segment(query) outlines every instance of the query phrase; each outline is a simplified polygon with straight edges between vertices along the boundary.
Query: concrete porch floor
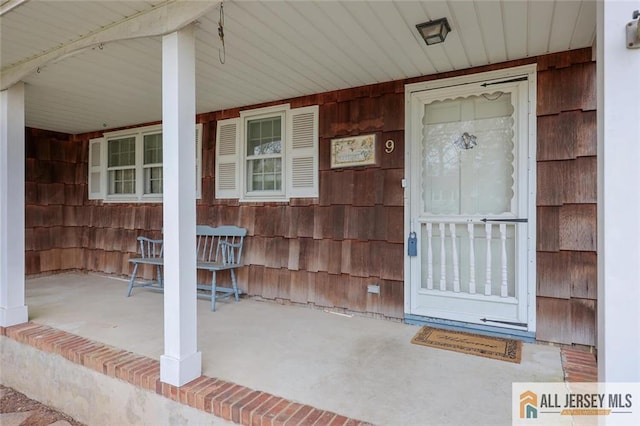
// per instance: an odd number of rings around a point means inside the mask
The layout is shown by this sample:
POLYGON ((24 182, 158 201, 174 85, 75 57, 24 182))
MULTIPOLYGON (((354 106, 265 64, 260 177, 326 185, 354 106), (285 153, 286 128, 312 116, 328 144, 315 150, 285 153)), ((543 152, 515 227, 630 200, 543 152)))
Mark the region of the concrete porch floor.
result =
MULTIPOLYGON (((419 327, 395 322, 356 316, 348 317, 310 308, 244 299, 239 302, 220 301, 216 312, 210 312, 210 301, 198 300, 198 344, 203 360, 203 374, 378 425, 460 424, 511 424, 511 382, 546 382, 563 381, 560 348, 541 344, 524 344, 521 365, 410 344, 419 327)), ((163 355, 163 295, 146 289, 134 289, 132 297, 126 298, 127 281, 93 274, 68 273, 26 280, 26 292, 30 321, 48 326, 156 359, 163 355)))

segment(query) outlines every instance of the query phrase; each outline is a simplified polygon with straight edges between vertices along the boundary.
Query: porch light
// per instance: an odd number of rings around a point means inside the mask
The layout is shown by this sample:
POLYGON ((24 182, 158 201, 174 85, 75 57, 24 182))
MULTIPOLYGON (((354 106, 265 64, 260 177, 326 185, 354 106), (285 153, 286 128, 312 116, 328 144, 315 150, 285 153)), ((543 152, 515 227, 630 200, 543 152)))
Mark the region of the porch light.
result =
POLYGON ((448 22, 447 18, 442 18, 415 25, 418 31, 425 41, 427 45, 431 45, 440 43, 444 42, 447 35, 451 30, 451 28, 448 22))

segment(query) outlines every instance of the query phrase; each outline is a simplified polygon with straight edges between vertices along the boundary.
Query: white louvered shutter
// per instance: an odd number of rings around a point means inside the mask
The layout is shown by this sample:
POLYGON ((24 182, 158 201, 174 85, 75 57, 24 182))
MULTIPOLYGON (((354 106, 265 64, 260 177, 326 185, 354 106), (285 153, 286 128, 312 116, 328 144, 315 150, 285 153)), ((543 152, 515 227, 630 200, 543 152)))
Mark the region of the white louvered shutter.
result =
POLYGON ((215 180, 216 198, 220 199, 239 198, 240 194, 239 181, 239 162, 240 158, 239 145, 239 128, 240 118, 221 120, 217 122, 216 139, 216 159, 215 180))
POLYGON ((104 138, 89 139, 88 179, 88 199, 93 200, 100 199, 104 199, 106 195, 106 165, 107 161, 106 154, 106 143, 104 138))
POLYGON ((315 106, 293 109, 288 112, 287 117, 287 196, 293 198, 301 197, 310 198, 319 197, 318 169, 319 165, 318 154, 318 115, 319 107, 315 106))

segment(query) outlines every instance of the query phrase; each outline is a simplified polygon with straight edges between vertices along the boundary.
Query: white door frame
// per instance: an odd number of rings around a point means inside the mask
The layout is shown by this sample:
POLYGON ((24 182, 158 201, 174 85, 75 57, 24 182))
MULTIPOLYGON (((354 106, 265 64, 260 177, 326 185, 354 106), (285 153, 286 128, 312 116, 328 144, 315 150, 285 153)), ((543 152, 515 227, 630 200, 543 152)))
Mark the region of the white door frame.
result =
POLYGON ((405 86, 405 179, 403 183, 405 189, 404 202, 404 211, 405 215, 404 228, 405 244, 404 248, 405 258, 404 269, 405 277, 404 307, 405 317, 411 317, 412 277, 410 258, 407 254, 407 242, 411 229, 411 221, 412 201, 410 192, 411 184, 411 160, 412 148, 411 97, 413 93, 428 90, 459 86, 459 85, 494 80, 502 80, 526 75, 529 81, 528 106, 527 116, 528 120, 528 187, 527 192, 528 202, 527 269, 528 291, 527 326, 527 334, 534 335, 536 328, 536 144, 536 130, 537 126, 536 105, 537 83, 536 64, 522 66, 456 77, 410 84, 405 86))

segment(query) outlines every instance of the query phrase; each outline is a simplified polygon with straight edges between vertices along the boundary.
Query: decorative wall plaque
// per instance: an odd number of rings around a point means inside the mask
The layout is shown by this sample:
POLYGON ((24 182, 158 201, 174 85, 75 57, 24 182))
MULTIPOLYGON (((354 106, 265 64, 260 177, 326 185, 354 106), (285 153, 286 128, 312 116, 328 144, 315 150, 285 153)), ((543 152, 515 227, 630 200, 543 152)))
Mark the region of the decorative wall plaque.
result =
POLYGON ((335 168, 370 165, 376 164, 375 146, 376 142, 376 134, 368 134, 370 135, 354 136, 331 140, 331 168, 335 168))

